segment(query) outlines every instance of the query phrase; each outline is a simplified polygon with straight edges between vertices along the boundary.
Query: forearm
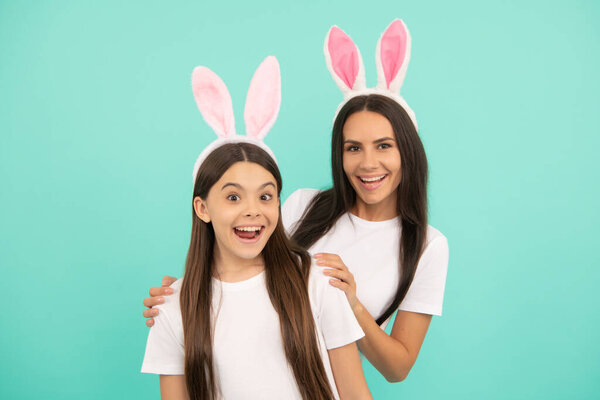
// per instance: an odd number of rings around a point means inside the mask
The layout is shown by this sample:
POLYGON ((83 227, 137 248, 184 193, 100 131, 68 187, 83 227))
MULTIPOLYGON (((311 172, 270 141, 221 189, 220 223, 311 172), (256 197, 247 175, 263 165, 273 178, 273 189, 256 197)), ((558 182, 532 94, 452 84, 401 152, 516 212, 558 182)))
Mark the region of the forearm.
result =
POLYGON ((358 343, 360 350, 376 369, 390 382, 398 382, 404 380, 410 371, 416 358, 408 350, 402 342, 390 336, 383 330, 379 326, 375 320, 359 301, 352 309, 365 335, 358 343))

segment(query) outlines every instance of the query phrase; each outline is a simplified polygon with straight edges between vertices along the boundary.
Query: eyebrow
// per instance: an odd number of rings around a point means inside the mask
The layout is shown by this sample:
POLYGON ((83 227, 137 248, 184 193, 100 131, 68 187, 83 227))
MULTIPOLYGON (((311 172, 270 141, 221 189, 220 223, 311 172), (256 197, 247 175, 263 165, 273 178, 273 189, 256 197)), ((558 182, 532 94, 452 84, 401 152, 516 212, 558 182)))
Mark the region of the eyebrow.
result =
MULTIPOLYGON (((389 137, 383 137, 385 138, 381 138, 374 141, 372 142, 375 144, 386 141, 390 140, 394 141, 396 139, 389 137)), ((346 140, 342 143, 347 144, 361 144, 361 142, 353 140, 346 140)))
MULTIPOLYGON (((231 182, 227 182, 229 183, 225 183, 222 187, 221 190, 224 190, 226 187, 231 186, 237 188, 238 190, 242 190, 243 189, 242 186, 236 183, 231 182)), ((276 187, 274 183, 272 182, 267 182, 265 183, 259 187, 259 190, 265 188, 270 185, 271 186, 275 189, 276 187)))

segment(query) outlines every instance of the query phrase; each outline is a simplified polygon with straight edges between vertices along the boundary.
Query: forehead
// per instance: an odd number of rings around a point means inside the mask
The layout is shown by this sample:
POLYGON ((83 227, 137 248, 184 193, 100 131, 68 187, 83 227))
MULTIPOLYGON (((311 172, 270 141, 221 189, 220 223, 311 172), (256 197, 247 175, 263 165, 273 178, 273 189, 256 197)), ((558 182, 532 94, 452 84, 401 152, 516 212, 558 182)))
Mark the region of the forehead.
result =
POLYGON ((244 161, 235 163, 226 171, 215 185, 220 190, 223 185, 227 183, 234 183, 249 190, 258 188, 268 182, 272 183, 276 186, 276 181, 273 175, 266 169, 258 164, 250 162, 244 161))
POLYGON ((387 118, 380 114, 375 112, 363 110, 355 113, 349 116, 346 121, 343 128, 343 140, 353 140, 363 142, 370 141, 374 141, 384 137, 395 137, 393 129, 391 124, 387 118))

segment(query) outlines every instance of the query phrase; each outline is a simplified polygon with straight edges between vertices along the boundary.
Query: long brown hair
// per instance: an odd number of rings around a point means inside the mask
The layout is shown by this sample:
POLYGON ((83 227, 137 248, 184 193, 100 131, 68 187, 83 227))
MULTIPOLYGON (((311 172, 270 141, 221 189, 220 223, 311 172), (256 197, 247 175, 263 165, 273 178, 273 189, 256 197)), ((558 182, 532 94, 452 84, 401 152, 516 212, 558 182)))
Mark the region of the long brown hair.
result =
POLYGON ((386 321, 404 299, 412 281, 426 240, 427 226, 427 189, 428 169, 427 160, 423 145, 411 120, 405 110, 396 102, 384 96, 372 94, 352 98, 341 109, 334 123, 332 139, 332 161, 333 187, 317 194, 307 207, 291 238, 301 246, 308 249, 330 230, 340 216, 349 211, 356 201, 356 194, 343 169, 343 127, 349 116, 357 112, 366 110, 378 113, 388 119, 392 126, 401 157, 401 180, 397 190, 397 214, 402 227, 402 234, 400 240, 399 262, 401 278, 392 301, 385 310, 376 320, 379 325, 386 321))
MULTIPOLYGON (((280 216, 277 225, 262 252, 264 260, 266 285, 272 305, 278 314, 285 353, 303 399, 331 399, 333 396, 320 354, 307 289, 310 259, 307 252, 291 244, 284 231, 280 216)), ((213 255, 215 237, 212 225, 201 221, 192 209, 193 218, 191 238, 180 297, 184 334, 186 384, 191 399, 214 400, 219 390, 215 377, 213 358, 213 337, 211 304, 212 300, 213 255)), ((246 143, 234 143, 220 146, 208 156, 199 169, 195 183, 193 197, 206 198, 210 189, 234 163, 246 161, 258 164, 271 173, 277 182, 278 197, 282 186, 281 176, 274 161, 265 151, 254 145, 246 143)))

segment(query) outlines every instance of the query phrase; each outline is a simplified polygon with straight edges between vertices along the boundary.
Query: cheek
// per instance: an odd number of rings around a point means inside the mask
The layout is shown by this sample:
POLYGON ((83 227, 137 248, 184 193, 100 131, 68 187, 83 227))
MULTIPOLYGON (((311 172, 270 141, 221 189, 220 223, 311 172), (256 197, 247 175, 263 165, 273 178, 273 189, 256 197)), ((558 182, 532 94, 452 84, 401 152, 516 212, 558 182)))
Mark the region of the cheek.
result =
POLYGON ((273 202, 273 203, 263 207, 262 212, 265 217, 269 223, 270 227, 274 229, 278 222, 280 212, 279 209, 279 205, 277 202, 273 202))
POLYGON ((399 175, 401 175, 401 158, 399 152, 393 152, 395 153, 390 153, 386 158, 384 162, 386 165, 388 170, 399 175))
POLYGON ((344 154, 342 160, 342 166, 345 174, 349 177, 352 175, 357 163, 356 158, 358 157, 353 157, 349 155, 344 154))

